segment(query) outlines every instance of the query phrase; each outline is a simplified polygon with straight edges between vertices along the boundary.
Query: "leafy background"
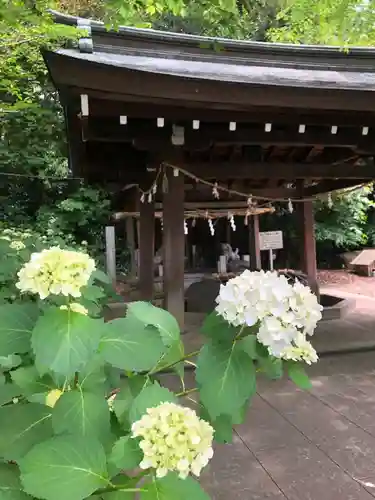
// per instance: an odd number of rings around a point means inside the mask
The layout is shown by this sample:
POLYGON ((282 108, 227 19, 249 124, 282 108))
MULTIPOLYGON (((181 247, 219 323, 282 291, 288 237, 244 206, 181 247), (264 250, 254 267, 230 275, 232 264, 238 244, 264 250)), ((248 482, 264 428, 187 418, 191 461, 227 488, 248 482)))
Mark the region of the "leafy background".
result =
MULTIPOLYGON (((97 258, 102 259, 103 249, 103 227, 109 219, 111 208, 111 195, 99 186, 88 186, 70 176, 68 165, 63 113, 40 54, 40 49, 74 43, 78 35, 76 29, 53 24, 46 8, 50 7, 72 14, 101 19, 108 23, 146 26, 187 33, 229 37, 237 39, 284 41, 295 43, 325 43, 339 45, 370 45, 375 43, 375 1, 325 0, 206 0, 0 0, 0 176, 1 226, 33 231, 36 238, 43 234, 57 241, 66 240, 71 246, 87 241, 90 252, 97 258)), ((372 188, 347 195, 335 197, 335 203, 331 208, 324 199, 315 204, 317 226, 316 231, 319 260, 324 267, 337 265, 336 255, 345 250, 375 244, 373 198, 372 188)), ((294 246, 295 222, 281 207, 276 217, 262 217, 263 229, 283 229, 290 244, 290 262, 298 251, 294 246)), ((120 257, 120 267, 126 271, 127 261, 125 251, 120 257)))

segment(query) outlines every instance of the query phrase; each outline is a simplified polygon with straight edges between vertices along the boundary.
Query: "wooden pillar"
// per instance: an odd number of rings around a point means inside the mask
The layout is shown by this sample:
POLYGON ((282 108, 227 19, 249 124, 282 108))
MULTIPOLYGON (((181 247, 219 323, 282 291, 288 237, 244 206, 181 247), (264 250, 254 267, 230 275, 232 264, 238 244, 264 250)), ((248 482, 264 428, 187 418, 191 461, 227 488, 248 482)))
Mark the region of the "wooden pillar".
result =
POLYGON ((307 275, 312 286, 313 292, 318 293, 317 276, 316 248, 315 235, 313 205, 313 201, 307 201, 305 202, 298 203, 299 217, 301 241, 301 270, 307 275))
POLYGON ((136 273, 135 250, 135 241, 134 222, 133 217, 130 216, 126 218, 126 241, 128 248, 130 256, 130 260, 129 265, 130 263, 129 275, 133 277, 136 273))
POLYGON ((175 177, 173 169, 168 169, 166 173, 168 182, 168 189, 163 198, 163 252, 164 288, 164 306, 177 320, 182 331, 184 327, 184 312, 185 308, 184 291, 184 266, 185 246, 184 223, 184 177, 181 172, 175 177))
POLYGON ((106 253, 106 270, 108 275, 112 280, 114 287, 116 284, 116 254, 115 231, 115 226, 106 226, 105 231, 106 253))
POLYGON ((154 244, 155 220, 154 203, 145 202, 140 204, 139 244, 139 284, 141 300, 151 301, 153 297, 154 283, 154 244))
POLYGON ((262 269, 261 268, 260 240, 259 235, 259 215, 254 215, 249 218, 249 244, 250 266, 250 270, 254 271, 262 269))

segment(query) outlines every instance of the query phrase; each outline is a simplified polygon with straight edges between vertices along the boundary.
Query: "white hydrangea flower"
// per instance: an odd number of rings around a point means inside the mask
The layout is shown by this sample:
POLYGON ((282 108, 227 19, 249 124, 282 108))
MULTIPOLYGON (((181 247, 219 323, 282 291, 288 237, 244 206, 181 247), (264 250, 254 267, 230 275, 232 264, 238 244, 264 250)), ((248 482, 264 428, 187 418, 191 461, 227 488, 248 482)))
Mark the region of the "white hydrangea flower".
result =
POLYGON ((23 292, 31 292, 39 295, 41 299, 46 299, 50 294, 77 297, 81 296, 81 288, 87 284, 92 273, 95 269, 95 262, 85 253, 74 251, 60 249, 59 247, 54 247, 37 253, 33 253, 29 262, 28 261, 18 273, 19 280, 15 286, 23 292))
POLYGON ((18 251, 26 248, 25 244, 21 241, 17 240, 13 241, 9 244, 10 248, 18 251))
MULTIPOLYGON (((307 335, 312 335, 316 326, 322 315, 322 307, 315 296, 308 287, 297 281, 291 285, 285 276, 279 276, 277 272, 251 271, 246 270, 240 275, 228 281, 225 285, 221 285, 219 295, 216 300, 216 312, 232 325, 237 326, 258 326, 257 340, 268 348, 269 353, 279 359, 288 348, 297 347, 296 341, 301 346, 301 334, 304 340, 307 335)), ((313 353, 309 358, 307 354, 299 358, 305 360, 314 358, 313 353)))
POLYGON ((78 314, 88 315, 88 311, 82 304, 76 303, 71 303, 68 305, 64 305, 60 306, 60 309, 63 310, 70 310, 73 312, 80 313, 78 314))
POLYGON ((157 477, 163 477, 170 471, 176 471, 182 479, 186 478, 191 473, 198 477, 202 469, 206 466, 213 455, 212 445, 214 430, 207 422, 199 418, 193 410, 173 403, 165 402, 154 408, 149 408, 144 416, 132 425, 132 434, 133 438, 141 437, 140 446, 145 456, 140 465, 141 469, 155 468, 157 477))
POLYGON ((286 348, 282 351, 280 357, 286 360, 303 361, 310 365, 318 361, 318 356, 316 351, 310 342, 301 334, 295 341, 293 345, 286 348))

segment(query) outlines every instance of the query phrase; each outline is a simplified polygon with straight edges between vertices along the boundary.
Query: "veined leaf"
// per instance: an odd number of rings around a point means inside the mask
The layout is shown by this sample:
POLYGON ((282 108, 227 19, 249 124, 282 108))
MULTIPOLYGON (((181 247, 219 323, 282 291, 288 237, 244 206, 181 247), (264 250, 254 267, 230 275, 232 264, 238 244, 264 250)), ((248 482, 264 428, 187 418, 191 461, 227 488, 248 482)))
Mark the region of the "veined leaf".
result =
POLYGON ((118 420, 122 426, 126 429, 130 427, 129 413, 132 406, 134 400, 140 393, 144 389, 151 384, 150 380, 146 377, 142 376, 135 376, 124 381, 120 391, 116 396, 114 400, 113 405, 114 411, 118 420))
POLYGON ((20 475, 19 470, 17 465, 9 464, 0 464, 0 496, 1 500, 31 500, 30 496, 23 492, 23 489, 20 480, 20 475))
POLYGON ((107 442, 110 431, 110 413, 108 404, 104 397, 96 393, 92 393, 80 390, 72 390, 64 393, 59 399, 53 409, 52 416, 52 426, 56 434, 69 433, 77 434, 83 437, 94 437, 101 441, 107 442))
POLYGON ((0 365, 3 369, 5 371, 9 370, 18 366, 22 363, 22 359, 19 355, 13 354, 6 356, 0 356, 0 365))
POLYGON ((148 408, 156 407, 157 406, 164 402, 168 402, 177 403, 177 399, 175 395, 167 389, 160 386, 158 382, 154 382, 153 384, 145 387, 134 400, 131 407, 130 412, 130 420, 132 423, 140 419, 146 413, 148 408))
POLYGON ((204 346, 198 358, 196 374, 196 378, 200 388, 200 396, 202 403, 207 409, 213 421, 222 414, 234 416, 255 391, 255 369, 253 361, 250 358, 236 343, 232 345, 211 342, 204 346))
POLYGON ((204 335, 212 339, 217 341, 232 342, 238 334, 240 330, 240 327, 235 327, 229 324, 222 316, 217 314, 215 310, 205 317, 200 331, 204 335))
POLYGON ((19 403, 6 406, 0 408, 0 429, 7 430, 0 433, 0 456, 8 460, 12 460, 17 461, 25 455, 35 444, 48 438, 52 435, 51 414, 51 408, 38 404, 31 403, 25 404, 19 403))
POLYGON ((138 466, 141 461, 143 457, 143 453, 139 446, 138 441, 134 439, 129 436, 124 436, 117 440, 114 445, 111 454, 109 458, 110 463, 114 464, 119 470, 129 470, 133 469, 138 466))
POLYGON ((16 397, 21 395, 21 391, 20 388, 15 385, 11 383, 6 383, 4 384, 0 384, 0 406, 2 406, 10 402, 16 397))
POLYGON ((183 358, 185 351, 184 347, 184 343, 179 339, 171 344, 163 355, 160 359, 154 371, 156 372, 163 369, 165 367, 170 366, 172 363, 173 365, 172 369, 182 378, 184 374, 184 361, 179 362, 181 363, 173 364, 175 363, 183 358))
POLYGON ((128 317, 116 319, 106 324, 105 331, 100 343, 100 352, 104 360, 113 366, 129 371, 138 371, 149 370, 155 367, 166 349, 156 328, 151 326, 146 326, 136 318, 131 316, 126 316, 128 317))
POLYGON ((167 311, 161 308, 155 306, 148 302, 136 301, 127 305, 127 316, 135 318, 146 326, 151 325, 158 329, 161 337, 165 346, 170 346, 175 342, 180 339, 180 329, 177 320, 167 311))
POLYGON ((287 369, 289 378, 299 387, 302 389, 311 389, 312 385, 310 380, 306 373, 304 368, 302 364, 297 362, 290 361, 286 363, 287 365, 287 369))
POLYGON ((52 390, 56 389, 56 385, 51 377, 47 375, 40 377, 39 373, 34 365, 29 365, 31 366, 21 367, 12 371, 10 374, 13 382, 22 390, 22 394, 27 397, 34 394, 38 394, 47 393, 52 390))
POLYGON ((65 435, 52 438, 38 444, 20 461, 21 480, 26 492, 33 496, 49 500, 83 500, 89 496, 98 489, 109 485, 106 463, 106 457, 102 445, 94 439, 80 437, 76 435, 65 435))
POLYGON ((26 304, 22 305, 14 304, 8 304, 0 306, 0 356, 6 356, 18 353, 27 353, 31 348, 30 341, 31 337, 31 333, 38 317, 39 312, 37 306, 34 304, 26 304))
POLYGON ((191 477, 187 477, 186 479, 180 479, 175 473, 169 473, 168 475, 160 479, 153 478, 152 481, 142 485, 142 491, 140 494, 140 500, 201 500, 209 500, 209 496, 204 491, 196 480, 191 477))
POLYGON ((72 377, 76 371, 79 371, 92 357, 99 344, 100 337, 103 331, 104 325, 103 321, 98 319, 93 319, 87 316, 67 310, 62 310, 55 308, 51 308, 39 319, 32 333, 32 345, 35 356, 36 366, 41 373, 45 373, 49 370, 58 374, 68 377, 72 377))

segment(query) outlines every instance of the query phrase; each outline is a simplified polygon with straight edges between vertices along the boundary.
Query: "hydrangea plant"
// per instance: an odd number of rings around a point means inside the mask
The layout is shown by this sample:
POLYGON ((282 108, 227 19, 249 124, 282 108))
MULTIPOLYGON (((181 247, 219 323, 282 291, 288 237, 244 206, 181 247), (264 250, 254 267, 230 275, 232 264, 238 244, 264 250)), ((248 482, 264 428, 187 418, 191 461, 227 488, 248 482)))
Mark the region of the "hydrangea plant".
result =
POLYGON ((213 441, 226 442, 231 440, 233 426, 242 422, 256 390, 256 376, 264 373, 273 378, 282 377, 285 370, 300 387, 308 387, 309 383, 302 364, 317 361, 316 353, 308 340, 321 316, 321 308, 311 291, 300 283, 289 284, 285 278, 270 272, 246 272, 221 286, 216 309, 205 319, 201 333, 206 340, 200 352, 185 353, 177 321, 166 311, 144 302, 129 303, 125 316, 107 322, 101 317, 93 317, 88 306, 93 279, 107 280, 87 254, 55 247, 32 255, 30 259, 18 272, 17 287, 23 295, 33 295, 34 301, 0 305, 0 493, 7 500, 81 500, 92 497, 98 500, 144 500, 209 499, 197 479, 213 455, 213 441), (181 382, 181 389, 174 393, 161 384, 166 372, 181 382), (195 385, 189 388, 184 385, 184 369, 187 362, 195 369, 195 385), (186 407, 187 396, 194 392, 199 396, 186 407))

